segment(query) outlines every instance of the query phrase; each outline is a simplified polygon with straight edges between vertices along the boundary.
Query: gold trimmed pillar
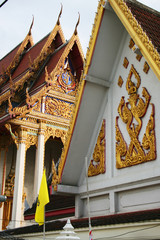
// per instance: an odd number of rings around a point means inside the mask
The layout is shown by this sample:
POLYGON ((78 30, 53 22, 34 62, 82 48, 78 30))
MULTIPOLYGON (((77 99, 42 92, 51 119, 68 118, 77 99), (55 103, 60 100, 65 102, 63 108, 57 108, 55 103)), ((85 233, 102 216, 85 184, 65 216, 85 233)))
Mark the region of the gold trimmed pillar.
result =
POLYGON ((21 128, 19 131, 19 145, 17 151, 16 161, 15 176, 14 190, 13 201, 12 215, 11 224, 11 228, 15 228, 20 227, 22 220, 22 208, 23 210, 22 201, 23 196, 24 178, 25 167, 26 147, 26 143, 27 133, 26 129, 21 128))
POLYGON ((45 122, 41 121, 39 123, 38 141, 38 145, 36 151, 35 169, 34 180, 34 199, 35 201, 38 195, 40 186, 43 173, 44 161, 44 139, 45 129, 46 125, 45 122))

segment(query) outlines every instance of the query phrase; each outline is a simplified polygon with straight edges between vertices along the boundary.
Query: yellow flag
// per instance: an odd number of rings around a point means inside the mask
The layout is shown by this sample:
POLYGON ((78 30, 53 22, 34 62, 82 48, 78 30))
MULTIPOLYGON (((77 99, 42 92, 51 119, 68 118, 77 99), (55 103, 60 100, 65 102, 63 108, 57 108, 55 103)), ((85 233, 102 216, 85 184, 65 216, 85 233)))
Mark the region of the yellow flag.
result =
POLYGON ((45 206, 49 201, 48 187, 47 186, 46 175, 45 170, 44 170, 41 183, 38 197, 36 210, 35 217, 35 221, 40 224, 38 225, 43 225, 44 223, 44 208, 45 206))

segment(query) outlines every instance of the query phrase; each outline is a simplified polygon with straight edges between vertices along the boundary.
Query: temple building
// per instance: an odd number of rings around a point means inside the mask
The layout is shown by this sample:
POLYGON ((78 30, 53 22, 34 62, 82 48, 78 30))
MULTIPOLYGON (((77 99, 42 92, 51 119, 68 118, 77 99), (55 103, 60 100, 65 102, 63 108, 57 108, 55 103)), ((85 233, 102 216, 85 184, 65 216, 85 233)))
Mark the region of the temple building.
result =
MULTIPOLYGON (((69 41, 66 41, 60 24, 61 9, 57 22, 52 32, 46 36, 36 44, 34 46, 31 31, 33 21, 25 39, 13 50, 0 60, 0 155, 0 185, 1 195, 7 195, 7 201, 0 206, 1 229, 6 229, 6 227, 19 227, 24 225, 24 217, 25 203, 31 208, 37 197, 42 177, 43 169, 45 166, 50 191, 52 192, 51 186, 53 171, 57 172, 62 165, 60 158, 64 145, 67 140, 67 134, 70 124, 70 120, 72 116, 76 99, 79 89, 83 67, 84 58, 77 32, 77 27, 79 23, 79 19, 71 37, 69 41)), ((69 197, 68 204, 73 205, 73 201, 69 197)))
MULTIPOLYGON (((10 186, 14 186, 12 210, 12 217, 6 234, 25 239, 36 239, 43 236, 42 228, 34 222, 35 209, 34 205, 24 212, 17 209, 17 202, 22 208, 25 197, 29 204, 33 201, 38 193, 40 177, 42 173, 43 164, 47 166, 48 184, 50 191, 50 202, 46 207, 46 238, 56 238, 69 217, 76 233, 81 239, 88 240, 90 229, 94 239, 160 239, 160 150, 159 146, 160 138, 160 110, 159 106, 160 78, 160 13, 134 0, 99 0, 88 49, 84 63, 82 77, 80 77, 83 66, 83 59, 77 39, 77 27, 69 43, 63 43, 60 29, 53 41, 54 53, 50 55, 49 61, 44 57, 47 63, 40 73, 35 70, 31 52, 42 45, 43 40, 33 47, 27 49, 32 43, 30 34, 27 35, 31 42, 24 47, 25 55, 12 65, 13 72, 9 67, 3 72, 1 96, 1 110, 5 109, 1 119, 1 137, 3 137, 3 147, 1 151, 1 164, 3 163, 2 193, 6 193, 10 186), (73 106, 68 119, 55 115, 55 111, 48 103, 55 98, 73 106), (64 74, 67 70, 73 74, 75 86, 72 91, 64 86, 64 74), (22 72, 16 73, 26 57, 30 65, 22 72), (63 67, 56 60, 61 58, 64 52, 63 67), (15 225, 14 220, 19 221, 20 213, 23 224, 15 225), (28 196, 32 191, 34 181, 34 196, 28 196), (15 181, 12 176, 15 168, 15 181), (52 68, 49 62, 53 59, 52 68), (37 110, 40 103, 41 111, 37 110), (19 171, 25 168, 25 172, 19 171)), ((7 206, 2 203, 1 212, 7 206)), ((56 28, 61 27, 57 23, 56 28)), ((9 207, 9 197, 7 202, 9 207)))

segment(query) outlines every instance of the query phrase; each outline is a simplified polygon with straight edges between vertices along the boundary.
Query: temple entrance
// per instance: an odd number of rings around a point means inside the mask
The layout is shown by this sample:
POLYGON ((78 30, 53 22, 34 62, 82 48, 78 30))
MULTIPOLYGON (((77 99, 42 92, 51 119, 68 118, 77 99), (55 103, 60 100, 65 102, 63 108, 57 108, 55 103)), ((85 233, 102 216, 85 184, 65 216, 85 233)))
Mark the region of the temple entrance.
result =
MULTIPOLYGON (((26 155, 26 159, 25 172, 24 189, 24 194, 23 192, 25 199, 26 197, 25 201, 29 207, 32 207, 33 202, 35 201, 34 196, 34 195, 30 193, 33 193, 34 191, 34 182, 35 164, 36 151, 36 147, 37 146, 33 145, 27 150, 26 155)), ((24 203, 24 207, 25 209, 25 205, 24 203)))
POLYGON ((62 151, 63 145, 62 140, 61 142, 61 138, 57 138, 56 136, 53 140, 53 137, 50 137, 47 141, 45 145, 45 157, 44 166, 46 167, 46 171, 47 179, 51 176, 52 172, 52 161, 54 161, 56 168, 57 172, 58 170, 58 166, 60 159, 62 151))

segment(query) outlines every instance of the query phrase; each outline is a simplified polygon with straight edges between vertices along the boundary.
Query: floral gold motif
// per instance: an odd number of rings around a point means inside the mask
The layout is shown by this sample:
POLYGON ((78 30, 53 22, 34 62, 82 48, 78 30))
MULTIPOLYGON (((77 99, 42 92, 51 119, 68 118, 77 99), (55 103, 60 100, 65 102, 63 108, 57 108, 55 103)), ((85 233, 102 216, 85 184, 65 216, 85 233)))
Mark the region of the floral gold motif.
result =
POLYGON ((138 164, 156 159, 156 147, 155 132, 154 109, 154 104, 149 105, 151 97, 148 92, 146 88, 143 88, 142 93, 143 98, 141 98, 137 92, 139 87, 141 83, 141 80, 139 75, 135 69, 133 65, 132 66, 128 76, 126 84, 126 89, 128 92, 129 98, 127 103, 123 97, 122 97, 118 107, 119 116, 117 116, 115 125, 116 127, 116 168, 122 168, 138 164), (146 127, 146 130, 143 136, 142 144, 140 143, 139 136, 141 132, 142 124, 142 120, 145 115, 150 105, 152 107, 152 111, 150 115, 150 118, 146 127), (130 138, 130 142, 128 146, 121 132, 118 123, 120 117, 123 123, 126 124, 126 128, 130 138), (132 79, 133 74, 138 83, 133 83, 132 79))
POLYGON ((89 177, 98 175, 104 173, 105 173, 105 120, 103 120, 101 128, 97 141, 94 151, 93 156, 93 160, 91 160, 88 170, 88 175, 89 177))
POLYGON ((37 146, 38 144, 38 139, 37 135, 35 135, 27 134, 26 143, 25 150, 27 151, 29 149, 31 145, 33 145, 37 146))
POLYGON ((46 127, 45 132, 45 138, 44 142, 46 142, 49 138, 50 137, 52 136, 54 139, 54 137, 61 138, 63 145, 65 144, 66 139, 67 131, 61 129, 49 127, 46 127))
POLYGON ((45 113, 51 114, 51 115, 65 118, 70 119, 72 114, 73 104, 69 103, 70 102, 65 102, 65 101, 49 97, 46 98, 45 107, 45 113))

